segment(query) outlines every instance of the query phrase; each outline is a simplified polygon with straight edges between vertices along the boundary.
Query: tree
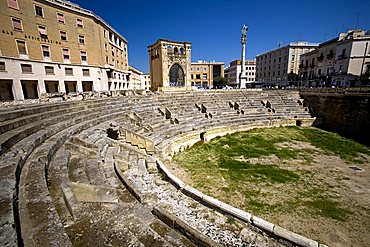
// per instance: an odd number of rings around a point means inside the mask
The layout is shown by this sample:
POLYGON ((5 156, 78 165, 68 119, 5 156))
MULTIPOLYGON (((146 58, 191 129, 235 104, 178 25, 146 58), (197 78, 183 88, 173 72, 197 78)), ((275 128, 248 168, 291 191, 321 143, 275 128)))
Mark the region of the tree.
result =
POLYGON ((228 80, 227 79, 227 78, 221 76, 217 76, 216 78, 215 76, 213 83, 215 88, 221 88, 226 85, 227 85, 228 80))

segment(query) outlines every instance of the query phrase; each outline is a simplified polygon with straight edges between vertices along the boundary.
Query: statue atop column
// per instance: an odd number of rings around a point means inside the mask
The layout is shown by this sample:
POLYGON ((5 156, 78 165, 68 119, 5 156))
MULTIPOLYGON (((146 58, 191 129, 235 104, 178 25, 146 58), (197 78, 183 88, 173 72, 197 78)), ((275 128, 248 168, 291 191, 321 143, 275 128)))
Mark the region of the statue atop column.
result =
POLYGON ((241 71, 239 75, 239 88, 245 88, 246 86, 247 79, 246 70, 245 59, 246 41, 246 36, 248 29, 249 28, 245 25, 243 25, 242 30, 241 42, 242 46, 241 63, 241 71))
POLYGON ((242 30, 241 42, 242 44, 246 44, 246 34, 248 30, 248 27, 245 25, 243 25, 242 30))

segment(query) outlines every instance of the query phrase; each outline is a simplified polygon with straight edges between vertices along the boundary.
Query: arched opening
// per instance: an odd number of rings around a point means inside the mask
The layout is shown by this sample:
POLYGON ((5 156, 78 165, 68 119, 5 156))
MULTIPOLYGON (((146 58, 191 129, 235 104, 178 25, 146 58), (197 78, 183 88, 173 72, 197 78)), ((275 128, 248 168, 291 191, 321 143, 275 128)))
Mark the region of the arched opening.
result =
POLYGON ((185 48, 180 48, 180 55, 184 55, 185 54, 184 49, 185 48))
POLYGON ((178 47, 174 47, 174 53, 176 56, 179 52, 178 47))
POLYGON ((184 72, 180 65, 176 63, 171 67, 169 75, 169 82, 170 86, 183 86, 185 85, 184 72))

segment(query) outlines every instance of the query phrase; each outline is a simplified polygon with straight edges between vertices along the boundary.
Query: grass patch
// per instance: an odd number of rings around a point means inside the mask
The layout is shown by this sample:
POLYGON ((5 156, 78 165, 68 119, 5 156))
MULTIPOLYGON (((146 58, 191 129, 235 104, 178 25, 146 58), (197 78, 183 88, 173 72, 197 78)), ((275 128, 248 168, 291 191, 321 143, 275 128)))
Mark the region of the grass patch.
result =
POLYGON ((330 199, 322 197, 320 197, 316 199, 315 200, 306 202, 306 206, 310 207, 309 208, 315 210, 313 211, 323 217, 330 218, 340 221, 345 221, 352 212, 346 209, 339 206, 339 203, 330 199))
POLYGON ((316 129, 312 128, 308 128, 306 129, 302 129, 302 133, 309 142, 316 147, 321 149, 329 154, 336 154, 342 159, 348 162, 357 163, 363 163, 363 160, 356 159, 360 153, 370 155, 370 149, 367 147, 354 141, 342 137, 337 134, 316 129))
POLYGON ((360 154, 370 155, 369 148, 350 140, 343 138, 336 134, 313 128, 289 127, 255 129, 248 131, 231 134, 216 138, 207 143, 200 142, 173 157, 173 161, 190 173, 194 186, 206 193, 217 193, 220 198, 228 198, 237 191, 242 197, 242 202, 238 202, 242 208, 255 212, 272 211, 276 210, 291 211, 299 207, 305 207, 323 216, 339 220, 344 220, 349 211, 340 208, 336 202, 323 198, 323 196, 330 198, 329 190, 335 190, 334 186, 326 186, 325 190, 318 185, 322 183, 321 179, 312 181, 315 175, 304 168, 297 169, 298 165, 308 165, 314 162, 314 157, 322 154, 339 156, 346 162, 360 163, 363 159, 360 154), (265 188, 270 193, 284 185, 293 189, 300 185, 301 190, 297 191, 295 195, 286 200, 281 198, 269 204, 264 203, 264 195, 260 189, 265 188), (265 159, 265 162, 259 162, 258 158, 265 159), (270 164, 268 157, 273 157, 270 164))

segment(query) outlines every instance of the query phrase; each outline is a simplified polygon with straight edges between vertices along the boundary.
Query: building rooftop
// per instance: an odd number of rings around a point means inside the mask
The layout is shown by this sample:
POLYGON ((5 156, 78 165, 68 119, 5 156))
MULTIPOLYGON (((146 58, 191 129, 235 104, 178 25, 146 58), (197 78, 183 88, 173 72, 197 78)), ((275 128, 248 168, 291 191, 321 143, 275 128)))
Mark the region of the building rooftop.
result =
POLYGON ((165 39, 158 39, 156 42, 148 46, 148 48, 149 48, 157 44, 158 43, 164 42, 169 43, 178 43, 191 45, 192 43, 185 41, 177 41, 165 39))
POLYGON ((280 49, 284 49, 290 47, 318 47, 319 45, 319 43, 312 43, 305 41, 298 41, 296 42, 292 42, 287 45, 273 49, 261 54, 256 55, 256 57, 258 57, 269 53, 272 52, 276 51, 280 49))
POLYGON ((217 62, 213 60, 211 61, 199 60, 195 62, 191 62, 192 66, 194 63, 194 65, 196 64, 200 65, 201 64, 214 64, 221 65, 225 63, 223 62, 217 62))

